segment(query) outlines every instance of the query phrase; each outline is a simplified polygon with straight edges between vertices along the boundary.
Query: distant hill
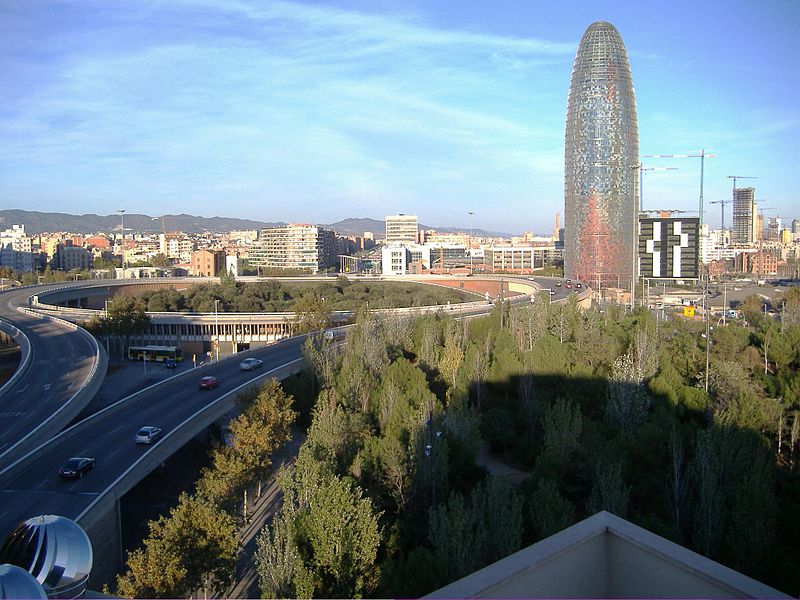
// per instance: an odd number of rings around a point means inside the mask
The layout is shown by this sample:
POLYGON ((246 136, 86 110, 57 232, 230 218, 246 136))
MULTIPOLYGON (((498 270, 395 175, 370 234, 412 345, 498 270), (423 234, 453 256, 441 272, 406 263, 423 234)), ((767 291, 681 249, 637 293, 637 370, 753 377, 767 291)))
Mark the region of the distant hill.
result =
MULTIPOLYGON (((349 218, 338 222, 326 225, 341 235, 362 235, 365 231, 369 231, 373 233, 376 239, 383 239, 385 236, 385 221, 368 218, 349 218)), ((473 229, 473 236, 492 237, 511 237, 512 234, 500 232, 491 232, 480 229, 473 229)), ((441 232, 465 232, 469 230, 455 227, 436 227, 420 224, 420 229, 434 229, 441 232)))
MULTIPOLYGON (((63 231, 75 233, 87 233, 119 231, 121 220, 119 213, 105 216, 93 214, 75 215, 63 213, 49 213, 14 209, 0 210, 0 228, 4 229, 14 224, 24 224, 28 234, 63 231)), ((243 229, 258 229, 282 225, 286 223, 267 223, 243 219, 220 217, 204 217, 182 214, 163 216, 165 231, 173 231, 177 230, 192 233, 198 233, 208 230, 222 232, 243 229)), ((141 233, 160 232, 162 227, 161 216, 153 217, 144 214, 124 213, 125 230, 141 233)))
MULTIPOLYGON (((64 231, 74 233, 89 233, 119 231, 121 220, 119 214, 103 215, 92 214, 74 215, 63 213, 50 213, 17 209, 0 210, 0 229, 5 229, 14 224, 25 224, 27 234, 64 231)), ((181 214, 179 215, 163 215, 163 223, 165 231, 183 231, 189 233, 200 233, 204 231, 224 232, 243 229, 259 229, 285 225, 285 222, 262 222, 244 219, 221 217, 204 217, 181 214)), ((385 221, 368 218, 349 218, 335 223, 324 225, 342 235, 362 235, 366 231, 372 232, 376 239, 383 239, 385 235, 385 221)), ((162 231, 162 217, 133 213, 124 213, 125 230, 140 233, 156 233, 162 231)), ((473 229, 474 236, 511 237, 511 234, 473 229)), ((433 229, 444 232, 461 232, 466 230, 462 228, 446 227, 436 227, 420 224, 420 229, 433 229)))

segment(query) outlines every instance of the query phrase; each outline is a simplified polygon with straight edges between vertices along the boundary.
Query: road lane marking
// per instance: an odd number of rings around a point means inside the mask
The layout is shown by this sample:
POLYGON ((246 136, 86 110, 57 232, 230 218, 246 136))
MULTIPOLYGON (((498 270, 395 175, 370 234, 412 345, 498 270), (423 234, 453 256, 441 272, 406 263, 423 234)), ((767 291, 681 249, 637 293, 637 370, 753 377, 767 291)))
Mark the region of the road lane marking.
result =
POLYGON ((48 480, 46 477, 45 479, 33 489, 38 490, 48 482, 48 480))
POLYGON ((113 434, 121 430, 125 425, 124 423, 116 428, 110 431, 109 430, 109 434, 113 434))
POLYGON ((29 386, 29 384, 26 384, 25 386, 19 389, 16 393, 19 394, 24 392, 29 386))

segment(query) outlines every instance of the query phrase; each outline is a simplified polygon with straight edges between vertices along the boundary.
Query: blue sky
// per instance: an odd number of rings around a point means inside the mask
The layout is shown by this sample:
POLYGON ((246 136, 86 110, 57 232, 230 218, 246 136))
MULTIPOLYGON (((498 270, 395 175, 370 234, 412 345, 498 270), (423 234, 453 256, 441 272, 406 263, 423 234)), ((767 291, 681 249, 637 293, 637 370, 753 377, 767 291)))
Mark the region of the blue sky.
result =
MULTIPOLYGON (((508 232, 551 231, 555 211, 563 211, 563 152, 566 99, 575 51, 583 32, 595 19, 613 22, 624 39, 632 66, 643 154, 717 153, 705 162, 705 202, 731 197, 731 174, 759 177, 739 184, 753 184, 769 215, 800 219, 800 2, 794 0, 671 2, 663 3, 531 0, 308 2, 253 0, 86 1, 60 2, 0 0, 0 207, 108 215, 118 208, 154 215, 184 213, 252 218, 257 220, 329 223, 348 217, 381 217, 399 212, 416 214, 430 226, 470 226, 468 211, 475 211, 474 226, 508 232)), ((680 169, 645 173, 644 207, 697 210, 700 163, 694 159, 642 159, 646 165, 680 169)), ((719 224, 719 204, 707 209, 706 220, 719 224)))

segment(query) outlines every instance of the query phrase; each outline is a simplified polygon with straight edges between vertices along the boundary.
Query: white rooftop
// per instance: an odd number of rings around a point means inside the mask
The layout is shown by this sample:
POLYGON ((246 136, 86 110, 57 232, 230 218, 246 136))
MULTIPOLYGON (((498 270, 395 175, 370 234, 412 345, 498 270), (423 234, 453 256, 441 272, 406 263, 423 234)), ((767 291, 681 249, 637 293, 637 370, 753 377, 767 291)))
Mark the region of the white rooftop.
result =
POLYGON ((533 597, 556 598, 568 597, 577 598, 789 598, 783 593, 637 526, 608 512, 603 511, 430 594, 426 598, 528 598, 533 597))

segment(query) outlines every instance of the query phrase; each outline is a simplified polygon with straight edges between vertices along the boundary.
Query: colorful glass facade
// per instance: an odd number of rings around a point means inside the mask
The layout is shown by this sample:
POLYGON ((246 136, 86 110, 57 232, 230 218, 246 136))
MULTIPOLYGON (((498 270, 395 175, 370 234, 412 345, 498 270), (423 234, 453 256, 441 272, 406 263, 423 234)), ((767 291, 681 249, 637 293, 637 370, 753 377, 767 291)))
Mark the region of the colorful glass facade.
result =
POLYGON ((565 150, 565 275, 585 282, 594 287, 629 287, 636 262, 638 217, 637 200, 638 130, 635 99, 630 66, 621 36, 612 24, 600 21, 592 24, 583 35, 574 62, 567 107, 565 150))

